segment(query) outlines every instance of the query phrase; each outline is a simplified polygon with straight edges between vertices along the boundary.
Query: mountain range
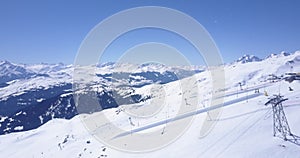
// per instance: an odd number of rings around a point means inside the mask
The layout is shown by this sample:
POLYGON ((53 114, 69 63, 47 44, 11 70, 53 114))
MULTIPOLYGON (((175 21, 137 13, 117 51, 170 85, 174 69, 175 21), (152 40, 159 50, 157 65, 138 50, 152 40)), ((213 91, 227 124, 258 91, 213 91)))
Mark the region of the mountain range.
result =
MULTIPOLYGON (((211 100, 211 95, 215 93, 212 89, 212 81, 210 77, 210 69, 203 66, 167 66, 159 64, 143 64, 143 65, 107 63, 89 66, 76 70, 79 74, 83 73, 91 77, 88 85, 77 89, 74 85, 73 75, 75 67, 71 65, 55 64, 37 64, 33 65, 15 64, 5 61, 0 63, 1 84, 0 93, 0 157, 67 157, 134 157, 133 153, 124 153, 98 141, 81 125, 81 117, 93 116, 92 114, 79 112, 74 101, 76 94, 83 96, 82 104, 90 104, 87 98, 90 94, 96 97, 102 111, 96 113, 103 113, 113 118, 112 123, 130 131, 135 128, 151 126, 153 122, 158 122, 176 116, 181 98, 191 90, 179 88, 181 83, 188 83, 192 86, 198 87, 198 94, 191 93, 190 99, 195 97, 199 104, 199 110, 207 108, 211 100), (132 113, 143 111, 159 111, 153 116, 147 116, 148 119, 135 117, 132 113), (162 98, 167 98, 160 109, 154 104, 156 100, 162 98), (191 82, 193 77, 197 78, 196 82, 191 82)), ((296 135, 300 135, 298 112, 300 85, 298 80, 291 83, 279 79, 289 72, 300 73, 300 51, 290 54, 284 53, 274 54, 264 59, 259 59, 255 56, 245 55, 235 62, 223 65, 225 76, 225 88, 221 90, 226 94, 218 98, 224 98, 224 106, 221 115, 217 118, 208 120, 208 122, 217 122, 208 136, 200 138, 199 133, 203 122, 209 114, 204 112, 196 116, 187 131, 173 143, 160 150, 144 153, 139 156, 144 157, 219 157, 227 157, 233 155, 237 157, 296 157, 300 154, 299 145, 272 136, 272 108, 264 105, 273 94, 281 94, 289 99, 283 104, 292 132, 296 135), (278 76, 277 80, 269 80, 272 75, 278 76)), ((159 137, 163 138, 169 131, 166 121, 165 125, 159 126, 151 130, 161 130, 159 137)), ((183 99, 184 105, 190 105, 187 101, 183 99)), ((99 127, 106 127, 100 123, 99 127)), ((109 132, 114 132, 104 128, 109 132)))
MULTIPOLYGON (((36 128, 54 118, 60 118, 69 119, 77 115, 73 95, 73 80, 72 76, 75 68, 71 65, 57 64, 36 64, 32 65, 14 64, 7 61, 0 62, 0 121, 0 134, 4 134, 19 131, 24 131, 36 128)), ((172 67, 159 64, 146 64, 142 65, 107 63, 89 66, 89 69, 94 70, 90 72, 97 77, 91 83, 92 90, 97 96, 102 109, 117 107, 121 104, 137 103, 149 99, 151 96, 136 93, 134 89, 151 84, 164 84, 202 72, 204 67, 198 66, 176 67, 172 67), (117 103, 115 98, 119 98, 117 103)), ((90 92, 90 88, 80 89, 80 93, 90 92)))

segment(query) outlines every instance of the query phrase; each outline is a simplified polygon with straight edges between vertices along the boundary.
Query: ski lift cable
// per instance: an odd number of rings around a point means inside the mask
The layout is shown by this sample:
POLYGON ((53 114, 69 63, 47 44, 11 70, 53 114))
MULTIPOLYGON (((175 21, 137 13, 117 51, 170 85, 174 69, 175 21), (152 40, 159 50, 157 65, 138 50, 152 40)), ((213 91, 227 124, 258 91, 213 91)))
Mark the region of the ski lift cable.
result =
POLYGON ((133 129, 131 131, 127 131, 117 135, 111 139, 115 139, 121 137, 122 137, 135 133, 143 131, 149 129, 165 124, 167 121, 168 123, 176 121, 189 117, 203 113, 213 110, 231 105, 245 100, 248 98, 249 99, 251 99, 262 95, 262 93, 256 93, 251 95, 228 101, 221 104, 216 105, 190 112, 171 118, 153 123, 139 128, 133 129))

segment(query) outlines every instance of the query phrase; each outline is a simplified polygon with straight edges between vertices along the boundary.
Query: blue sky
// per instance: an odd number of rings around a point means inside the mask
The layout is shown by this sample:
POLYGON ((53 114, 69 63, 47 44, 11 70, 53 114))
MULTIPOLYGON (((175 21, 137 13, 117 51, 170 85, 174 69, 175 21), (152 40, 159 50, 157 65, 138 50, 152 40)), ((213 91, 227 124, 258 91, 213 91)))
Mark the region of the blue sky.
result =
MULTIPOLYGON (((186 13, 194 18, 205 27, 215 41, 225 62, 230 62, 245 54, 253 54, 262 58, 271 53, 278 53, 282 51, 293 52, 300 49, 300 1, 294 0, 263 0, 234 1, 226 0, 222 1, 212 0, 208 1, 160 0, 151 1, 145 0, 77 1, 69 0, 63 1, 55 0, 35 1, 31 0, 25 1, 9 0, 4 0, 0 2, 0 60, 6 60, 18 63, 39 63, 43 62, 52 63, 62 62, 68 64, 73 62, 80 44, 90 30, 101 21, 109 16, 125 9, 141 6, 162 6, 172 8, 186 13)), ((181 40, 167 40, 170 38, 177 38, 168 33, 163 33, 163 38, 154 34, 159 34, 160 30, 145 30, 141 33, 137 31, 127 36, 127 40, 122 41, 135 43, 151 41, 155 40, 159 42, 176 41, 168 44, 175 46, 181 40), (145 38, 137 38, 142 35, 145 38)), ((128 48, 121 48, 122 44, 116 45, 104 56, 104 61, 114 60, 128 48)), ((177 48, 184 52, 191 52, 195 50, 187 44, 185 47, 177 48)), ((192 64, 199 64, 198 58, 194 58, 191 54, 187 53, 186 56, 191 59, 192 64)))

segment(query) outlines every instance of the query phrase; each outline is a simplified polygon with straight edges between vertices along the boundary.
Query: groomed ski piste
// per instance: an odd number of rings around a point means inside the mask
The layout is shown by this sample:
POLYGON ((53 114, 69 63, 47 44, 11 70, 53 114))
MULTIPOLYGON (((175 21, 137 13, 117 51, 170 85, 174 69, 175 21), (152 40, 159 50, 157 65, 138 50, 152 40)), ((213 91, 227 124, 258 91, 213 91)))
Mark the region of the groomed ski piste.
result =
MULTIPOLYGON (((294 61, 293 71, 300 72, 300 51, 288 56, 277 55, 259 62, 243 63, 235 63, 224 66, 226 78, 226 90, 223 96, 224 104, 216 106, 222 110, 219 116, 208 120, 209 112, 214 106, 209 106, 211 95, 211 88, 209 72, 205 71, 194 76, 199 81, 195 83, 199 89, 198 93, 199 103, 197 110, 191 113, 184 115, 184 117, 194 117, 191 124, 184 134, 175 141, 163 148, 149 152, 139 153, 133 153, 121 151, 110 147, 100 142, 95 138, 91 134, 82 123, 79 115, 70 120, 55 119, 36 129, 28 131, 3 135, 0 136, 0 157, 55 157, 59 158, 70 157, 96 157, 129 158, 150 157, 154 158, 169 157, 183 158, 187 157, 196 158, 201 157, 205 158, 226 157, 236 158, 245 157, 257 157, 261 158, 270 157, 274 158, 291 157, 300 157, 300 145, 273 136, 272 107, 264 105, 273 94, 279 94, 289 99, 283 103, 285 113, 292 132, 292 133, 300 137, 300 120, 299 116, 300 106, 300 81, 295 81, 291 83, 281 80, 272 81, 268 80, 269 74, 275 74, 279 76, 285 73, 291 71, 291 66, 286 64, 289 61, 294 61), (201 137, 200 132, 204 121, 211 121, 216 123, 208 135, 201 137), (242 88, 238 83, 243 82, 242 88), (293 91, 288 88, 291 87, 293 91)), ((181 117, 177 113, 180 103, 179 82, 189 82, 190 78, 186 78, 181 81, 176 81, 163 85, 148 85, 136 90, 147 94, 153 87, 157 89, 163 89, 165 101, 164 103, 153 117, 128 119, 128 113, 133 112, 147 108, 147 110, 156 110, 157 106, 150 105, 146 102, 135 105, 123 105, 119 107, 102 111, 110 119, 112 124, 118 124, 118 126, 127 130, 130 134, 126 133, 117 135, 115 139, 119 137, 129 137, 134 134, 141 132, 147 132, 153 130, 164 130, 159 137, 163 137, 168 131, 165 125, 166 120, 173 121, 177 121, 176 117, 181 117)), ((109 132, 108 128, 102 132, 109 132)), ((158 93, 153 99, 160 96, 158 93)))

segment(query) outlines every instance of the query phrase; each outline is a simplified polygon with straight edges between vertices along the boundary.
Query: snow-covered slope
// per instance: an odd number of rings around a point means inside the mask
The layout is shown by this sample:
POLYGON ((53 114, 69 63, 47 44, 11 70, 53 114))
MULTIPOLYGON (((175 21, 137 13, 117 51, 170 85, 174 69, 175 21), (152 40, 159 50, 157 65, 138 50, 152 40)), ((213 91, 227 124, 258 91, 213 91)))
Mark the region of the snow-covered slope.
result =
MULTIPOLYGON (((8 134, 0 136, 0 157, 129 157, 206 157, 273 157, 277 158, 286 157, 299 157, 300 153, 300 146, 273 136, 272 121, 272 112, 271 107, 264 105, 270 95, 279 93, 290 99, 283 103, 285 112, 291 129, 294 134, 300 136, 299 120, 300 100, 300 81, 295 81, 291 83, 281 80, 269 80, 270 74, 281 76, 288 72, 300 72, 300 52, 296 52, 290 55, 273 56, 259 62, 237 63, 224 66, 226 80, 225 95, 223 96, 225 103, 220 116, 206 121, 216 123, 214 127, 208 135, 204 137, 199 137, 203 122, 207 119, 208 113, 203 112, 194 117, 194 120, 187 131, 173 143, 159 150, 143 153, 133 153, 120 151, 101 143, 89 133, 81 121, 80 117, 90 117, 91 115, 80 114, 70 120, 54 119, 40 127, 29 131, 8 134), (255 90, 260 90, 256 96, 255 90), (294 91, 289 91, 290 86, 294 91)), ((107 115, 114 123, 129 131, 152 124, 152 123, 174 117, 180 104, 180 99, 184 93, 188 93, 188 90, 179 94, 180 82, 188 83, 199 88, 197 96, 190 96, 198 98, 198 110, 205 109, 209 105, 212 93, 211 86, 210 71, 205 71, 195 75, 163 84, 155 84, 151 83, 143 86, 134 88, 135 93, 144 96, 147 94, 154 94, 152 90, 164 91, 165 93, 153 95, 148 99, 142 102, 126 104, 116 107, 107 109, 97 113, 107 115), (159 109, 155 115, 146 119, 135 117, 128 118, 128 114, 138 111, 151 111, 159 109), (161 108, 150 103, 163 96, 166 100, 161 108), (191 77, 196 77, 198 82, 192 82, 191 77)), ((162 131, 157 137, 165 138, 169 131, 165 123, 155 128, 146 128, 142 132, 147 132, 155 130, 162 131)), ((99 67, 105 67, 107 71, 103 75, 110 72, 107 68, 115 65, 108 64, 99 67)), ((1 116, 0 123, 9 118, 1 116)), ((103 129, 110 133, 110 129, 103 129)), ((125 135, 129 139, 132 135, 125 135)), ((105 127, 100 124, 99 127, 105 127)))
MULTIPOLYGON (((152 157, 156 158, 165 157, 189 157, 193 158, 203 157, 207 158, 224 157, 231 157, 235 158, 244 157, 272 158, 291 157, 298 157, 300 154, 299 146, 273 136, 272 125, 272 113, 271 108, 263 105, 267 100, 267 96, 260 96, 260 97, 239 102, 223 108, 222 115, 216 120, 210 120, 218 123, 209 135, 203 138, 199 138, 199 133, 201 129, 201 125, 207 114, 205 113, 196 116, 190 128, 186 133, 173 143, 162 149, 151 152, 137 154, 124 152, 113 149, 101 143, 96 139, 86 130, 78 115, 70 120, 55 119, 37 129, 29 131, 0 136, 0 156, 3 157, 89 157, 121 157, 125 158, 140 157, 152 157)), ((287 91, 289 84, 281 83, 282 93, 290 99, 284 104, 285 110, 292 132, 296 134, 300 135, 300 129, 298 125, 300 121, 298 114, 300 107, 297 103, 299 103, 299 83, 292 84, 296 93, 287 91)), ((269 92, 278 92, 278 82, 272 86, 265 89, 269 92)), ((105 112, 114 114, 117 109, 110 109, 105 112)), ((157 129, 162 131, 162 127, 157 129)), ((168 128, 164 130, 168 133, 168 128)), ((130 126, 129 122, 126 123, 130 126)))

